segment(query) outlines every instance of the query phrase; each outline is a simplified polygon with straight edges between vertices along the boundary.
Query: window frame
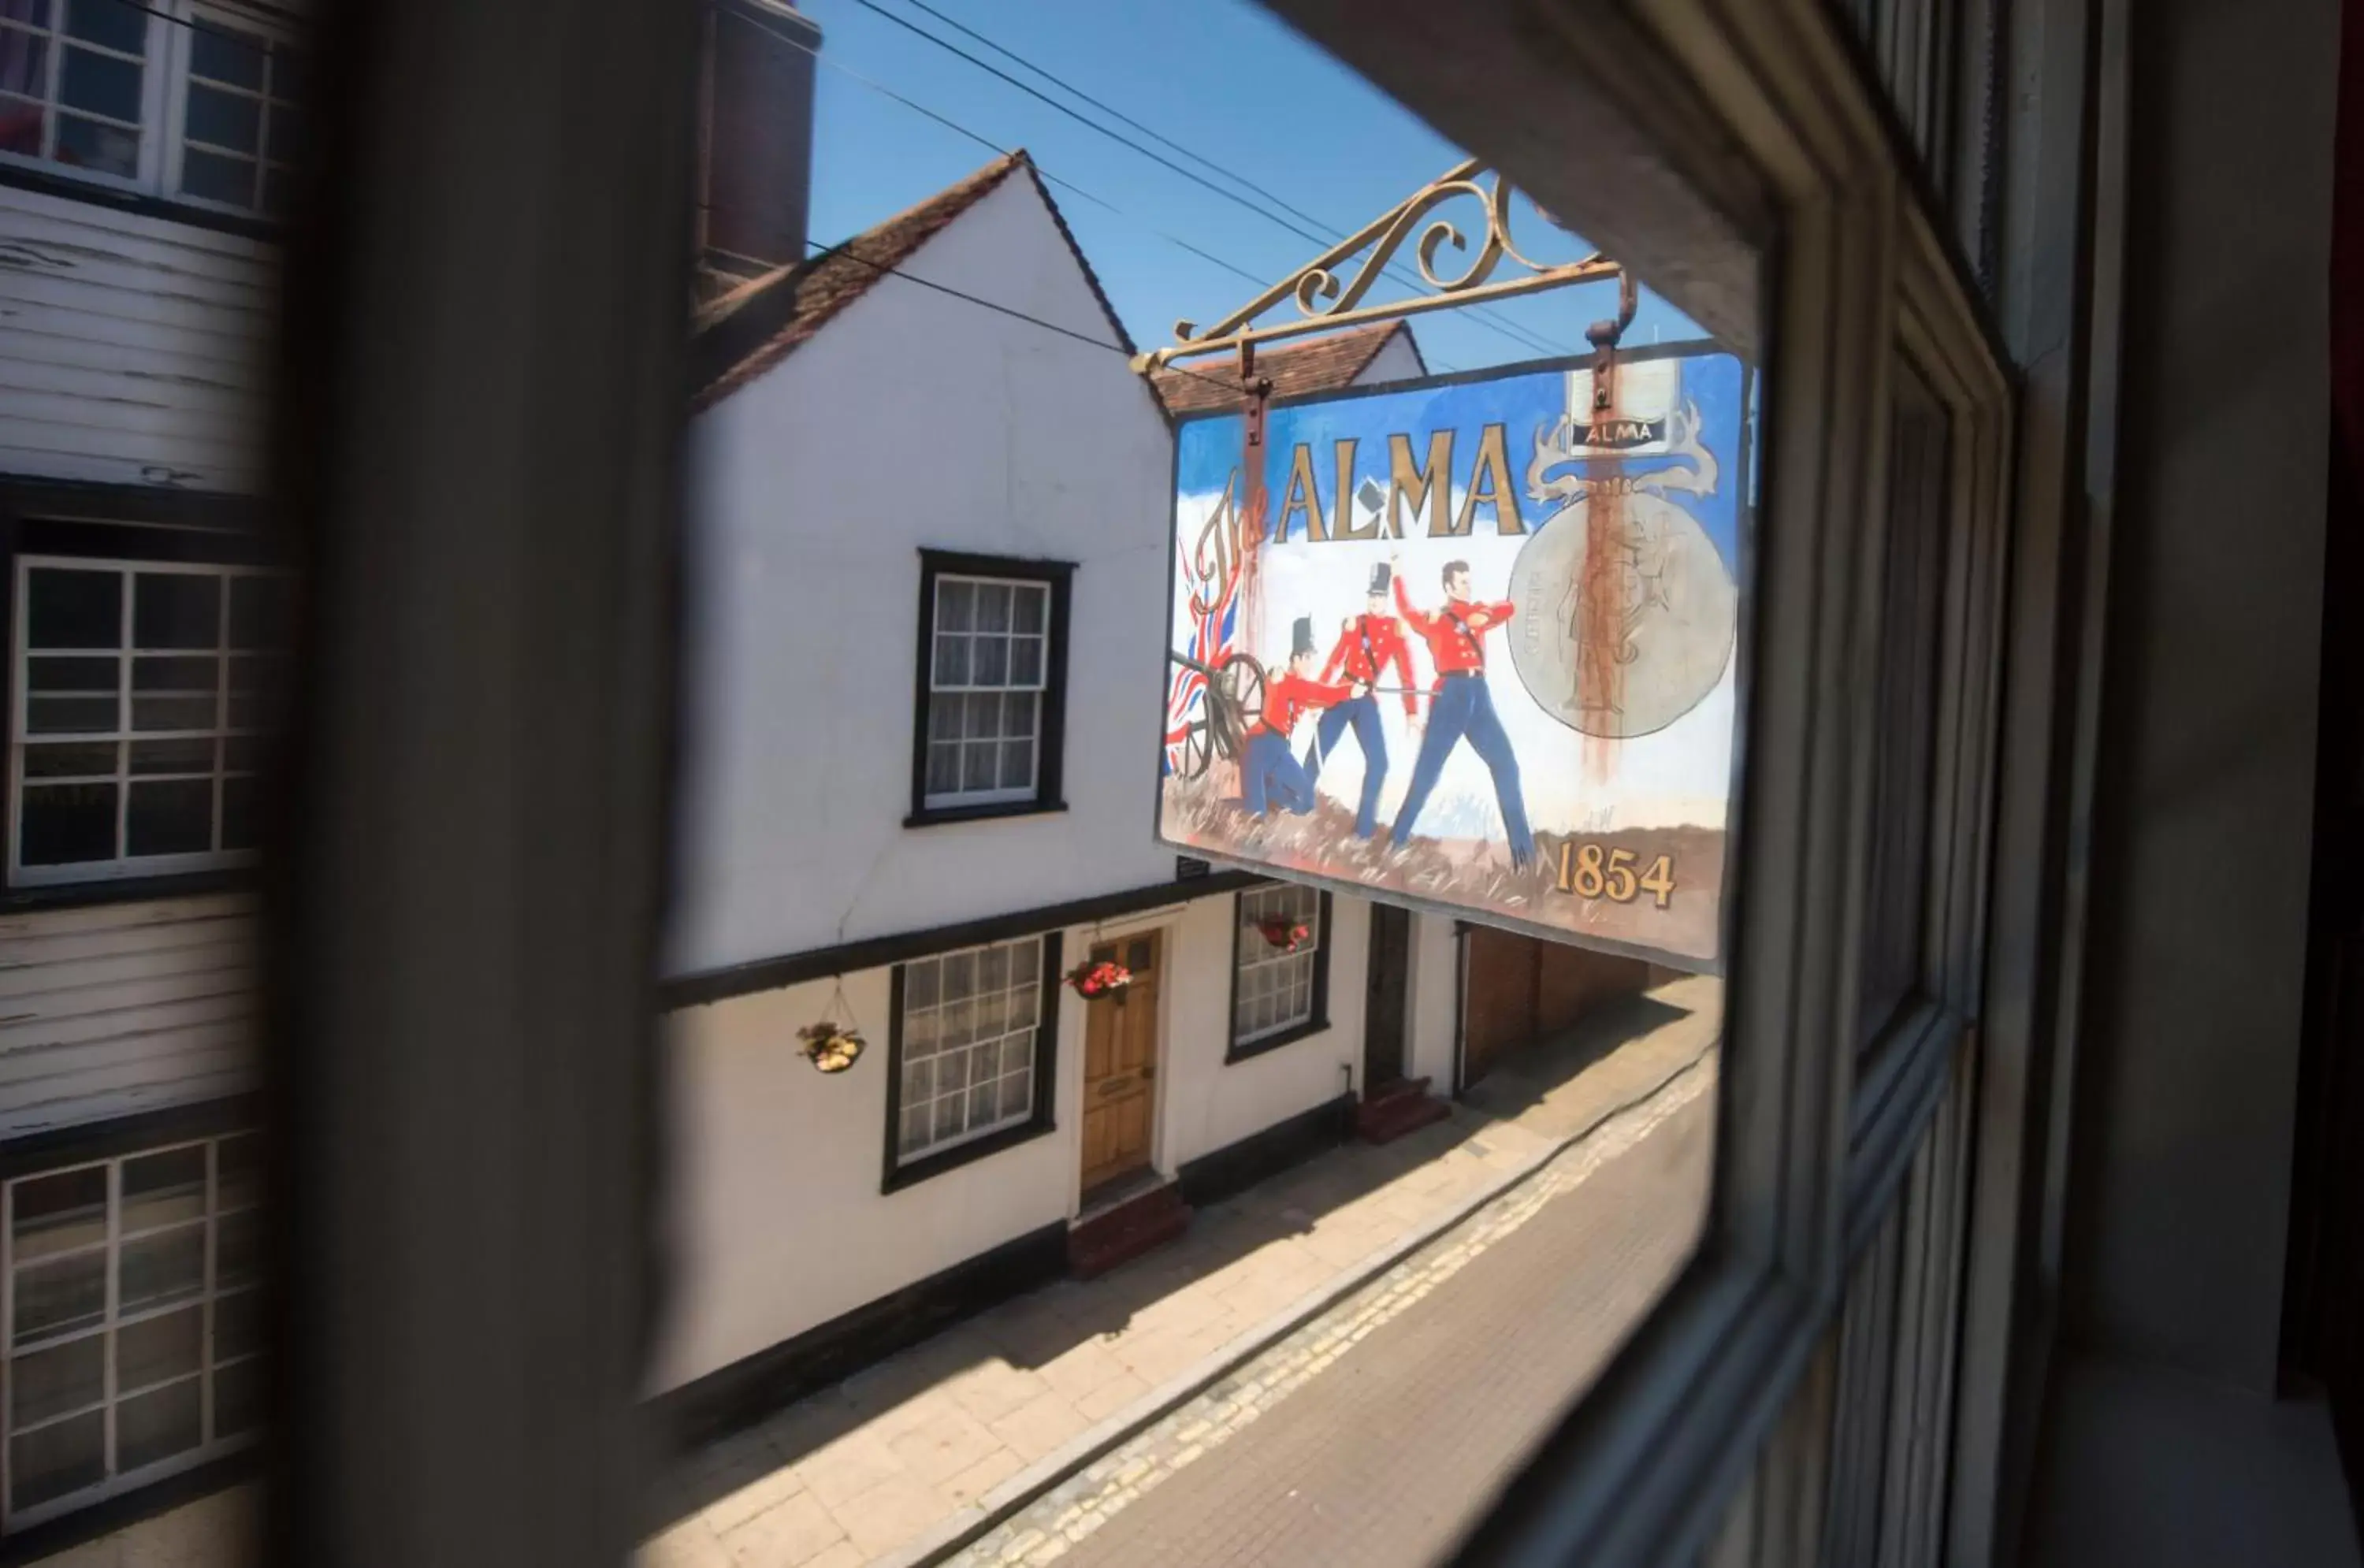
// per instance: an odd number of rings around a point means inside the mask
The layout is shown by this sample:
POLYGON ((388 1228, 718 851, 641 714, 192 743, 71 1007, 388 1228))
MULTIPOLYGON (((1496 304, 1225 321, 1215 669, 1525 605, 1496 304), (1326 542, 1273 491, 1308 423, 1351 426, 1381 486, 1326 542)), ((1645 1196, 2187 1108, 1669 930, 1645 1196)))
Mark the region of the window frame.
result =
POLYGON ((922 548, 920 551, 920 583, 915 662, 910 806, 903 826, 915 828, 1066 811, 1063 790, 1065 707, 1069 672, 1067 651, 1074 562, 1000 557, 922 548), (931 712, 934 695, 933 667, 937 588, 942 578, 978 578, 1041 584, 1048 589, 1045 653, 1037 724, 1034 790, 1023 796, 930 805, 927 783, 931 712))
MULTIPOLYGON (((0 150, 0 183, 59 185, 140 199, 170 213, 181 211, 210 220, 228 218, 265 229, 276 228, 284 219, 259 206, 249 207, 178 193, 185 139, 184 123, 195 22, 207 15, 225 26, 265 37, 274 45, 301 46, 296 29, 225 0, 126 0, 135 9, 148 12, 142 83, 138 174, 128 176, 62 163, 50 157, 0 150)), ((55 115, 58 75, 62 70, 62 45, 52 48, 47 112, 55 115)), ((44 34, 54 41, 61 34, 54 27, 44 34)))
POLYGON ((1246 906, 1249 899, 1270 892, 1274 886, 1302 886, 1295 884, 1277 883, 1243 890, 1232 895, 1232 941, 1227 1004, 1225 1065, 1231 1065, 1277 1051, 1330 1029, 1329 1001, 1333 922, 1333 896, 1327 890, 1315 890, 1316 898, 1310 1010, 1307 1018, 1243 1041, 1238 1038, 1236 1023, 1243 955, 1247 933, 1246 906))
MULTIPOLYGON (((142 573, 212 576, 223 584, 222 632, 213 656, 223 664, 223 684, 217 689, 217 728, 210 733, 218 749, 238 734, 264 745, 269 728, 236 730, 228 728, 228 595, 229 584, 242 577, 290 578, 286 571, 250 561, 180 560, 23 549, 7 557, 6 675, 7 728, 0 824, 8 835, 1 862, 7 895, 45 893, 133 883, 165 883, 248 871, 259 862, 260 849, 251 847, 139 858, 122 852, 130 782, 128 751, 117 762, 117 854, 110 860, 26 867, 20 861, 25 748, 32 742, 25 728, 28 698, 29 617, 25 612, 30 575, 35 570, 111 571, 126 578, 123 643, 111 656, 128 663, 132 658, 130 580, 142 573)), ((225 807, 221 786, 229 774, 219 749, 210 776, 215 784, 214 831, 219 837, 225 807)), ((240 776, 262 778, 266 765, 261 758, 240 776)), ((128 749, 135 736, 126 729, 110 742, 128 749)), ((128 702, 130 678, 127 669, 117 693, 128 702)), ((293 648, 269 651, 268 656, 289 661, 293 648)))
POLYGON ((265 1170, 258 1157, 254 1201, 233 1209, 222 1207, 219 1150, 224 1143, 247 1137, 260 1154, 260 1134, 252 1125, 242 1124, 59 1159, 0 1175, 0 1364, 13 1386, 16 1275, 15 1194, 24 1184, 92 1169, 106 1171, 105 1304, 98 1326, 57 1333, 37 1341, 33 1353, 98 1336, 105 1342, 100 1404, 36 1422, 34 1429, 76 1418, 94 1408, 105 1413, 103 1452, 109 1473, 102 1481, 19 1510, 14 1505, 14 1440, 17 1434, 11 1409, 0 1408, 0 1539, 6 1539, 256 1446, 267 1429, 262 1413, 243 1431, 216 1438, 216 1375, 226 1366, 261 1364, 268 1353, 267 1343, 225 1362, 215 1356, 217 1304, 227 1296, 247 1295, 260 1300, 266 1283, 260 1258, 254 1274, 225 1292, 219 1280, 221 1220, 237 1215, 261 1213, 265 1170), (132 1391, 135 1397, 191 1378, 200 1380, 200 1441, 191 1448, 128 1471, 117 1468, 117 1411, 127 1398, 117 1388, 117 1331, 128 1324, 166 1318, 195 1306, 203 1312, 197 1371, 132 1391), (122 1226, 123 1169, 128 1162, 193 1148, 206 1150, 206 1207, 201 1221, 184 1220, 127 1237, 122 1226), (127 1240, 195 1224, 205 1227, 203 1282, 195 1295, 126 1314, 119 1302, 122 1250, 127 1240))
POLYGON ((155 195, 175 204, 264 223, 283 222, 284 214, 273 212, 262 200, 273 162, 268 156, 272 106, 284 101, 302 115, 311 107, 298 100, 281 100, 271 96, 271 60, 283 50, 300 50, 302 41, 292 28, 231 5, 214 3, 187 3, 177 8, 184 20, 173 23, 173 65, 170 71, 163 124, 166 135, 155 195), (206 20, 266 39, 265 87, 254 95, 264 105, 258 128, 256 204, 246 206, 190 195, 181 189, 187 147, 185 118, 194 61, 194 36, 196 25, 206 20))
POLYGON ((889 1023, 881 1194, 891 1194, 1054 1132, 1064 930, 1014 932, 987 942, 961 944, 918 955, 893 965, 889 985, 889 1023), (1033 1045, 1031 1108, 1025 1119, 942 1146, 908 1161, 900 1158, 899 1139, 904 1061, 905 991, 908 964, 1029 940, 1042 942, 1041 994, 1033 1045))

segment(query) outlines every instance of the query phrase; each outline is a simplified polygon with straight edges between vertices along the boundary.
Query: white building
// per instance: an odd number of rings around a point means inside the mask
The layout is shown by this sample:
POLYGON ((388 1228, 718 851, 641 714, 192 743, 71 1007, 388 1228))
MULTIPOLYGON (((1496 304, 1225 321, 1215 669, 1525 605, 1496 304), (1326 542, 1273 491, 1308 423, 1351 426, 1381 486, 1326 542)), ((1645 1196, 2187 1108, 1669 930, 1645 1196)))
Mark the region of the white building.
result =
MULTIPOLYGON (((286 651, 285 584, 257 526, 272 327, 279 302, 280 230, 304 159, 307 59, 287 0, 21 0, 0 7, 0 551, 6 570, 6 843, 0 902, 0 1557, 36 1553, 158 1502, 155 1482, 204 1466, 227 1480, 256 1424, 253 895, 261 746, 286 651)), ((801 255, 813 26, 768 0, 711 0, 698 242, 703 293, 801 255)))
MULTIPOLYGON (((1142 628, 1165 624, 1170 548, 1171 425, 1160 401, 1231 394, 1182 373, 1148 382, 1039 176, 1021 155, 1002 160, 819 260, 727 295, 706 312, 696 348, 686 726, 668 978, 674 1281, 653 1390, 689 1425, 717 1425, 769 1407, 983 1303, 1077 1267, 1098 1268, 1175 1232, 1189 1209, 1349 1135, 1353 1096, 1372 1078, 1452 1080, 1457 954, 1449 924, 1185 862, 1152 841, 1164 668, 1142 628), (848 1072, 823 1076, 799 1055, 798 1029, 823 1019, 860 1029, 869 1049, 848 1072), (1060 972, 1107 956, 1139 977, 1121 1001, 1084 1002, 1060 972), (1303 916, 1315 936, 1300 952, 1274 948, 1254 928, 1274 912, 1303 916)), ((1423 374, 1408 331, 1398 327, 1270 350, 1258 364, 1284 394, 1423 374)))

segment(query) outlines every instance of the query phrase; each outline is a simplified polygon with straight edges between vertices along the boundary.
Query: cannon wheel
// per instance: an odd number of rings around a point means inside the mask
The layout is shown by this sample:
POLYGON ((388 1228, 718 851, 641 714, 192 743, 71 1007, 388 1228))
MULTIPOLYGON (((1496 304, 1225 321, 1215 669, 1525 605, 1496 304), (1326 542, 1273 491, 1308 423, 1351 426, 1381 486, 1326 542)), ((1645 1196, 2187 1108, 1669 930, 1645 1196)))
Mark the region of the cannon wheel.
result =
POLYGON ((1209 718, 1202 717, 1189 723, 1182 741, 1180 773, 1183 778, 1194 780, 1203 776, 1212 762, 1215 750, 1215 739, 1209 718))
POLYGON ((1212 684, 1218 697, 1210 706, 1220 749, 1226 758, 1236 758, 1243 754, 1247 735, 1263 717, 1266 681, 1264 669, 1252 656, 1237 652, 1222 661, 1212 684))

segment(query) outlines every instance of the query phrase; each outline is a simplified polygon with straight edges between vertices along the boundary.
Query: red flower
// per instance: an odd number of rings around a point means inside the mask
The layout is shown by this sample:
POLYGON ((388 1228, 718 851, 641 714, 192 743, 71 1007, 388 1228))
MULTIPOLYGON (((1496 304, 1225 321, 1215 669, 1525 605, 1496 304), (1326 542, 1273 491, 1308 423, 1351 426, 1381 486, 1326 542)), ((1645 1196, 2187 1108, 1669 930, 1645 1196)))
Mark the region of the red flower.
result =
POLYGON ((1094 999, 1129 985, 1132 978, 1132 973, 1122 965, 1110 962, 1080 964, 1065 976, 1066 983, 1087 1000, 1094 999))

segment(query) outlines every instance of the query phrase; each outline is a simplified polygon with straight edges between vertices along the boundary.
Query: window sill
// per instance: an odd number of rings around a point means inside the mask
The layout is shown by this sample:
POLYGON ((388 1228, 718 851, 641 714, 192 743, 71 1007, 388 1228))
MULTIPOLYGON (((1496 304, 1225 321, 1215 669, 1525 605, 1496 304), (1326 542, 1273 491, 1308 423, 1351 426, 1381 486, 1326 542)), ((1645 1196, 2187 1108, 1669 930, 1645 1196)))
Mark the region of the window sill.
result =
POLYGON ((256 869, 250 866, 143 877, 124 877, 9 888, 0 892, 0 913, 29 912, 195 896, 215 893, 252 891, 257 884, 256 869))
POLYGON ((1046 1115, 894 1168, 887 1173, 881 1186, 881 1194, 892 1194, 985 1158, 1031 1141, 1055 1130, 1055 1121, 1046 1115))
POLYGON ((1261 1038, 1243 1045, 1234 1044, 1227 1048, 1224 1064, 1229 1065, 1268 1053, 1327 1030, 1332 1027, 1326 1016, 1318 1015, 1305 1022, 1266 1037, 1261 1038))
POLYGON ((207 229, 273 243, 284 240, 284 226, 276 220, 244 216, 221 208, 195 205, 142 190, 13 161, 0 161, 0 184, 207 229))
POLYGON ((905 817, 903 824, 906 828, 1063 813, 1069 808, 1065 801, 1025 800, 976 806, 919 809, 905 817))

